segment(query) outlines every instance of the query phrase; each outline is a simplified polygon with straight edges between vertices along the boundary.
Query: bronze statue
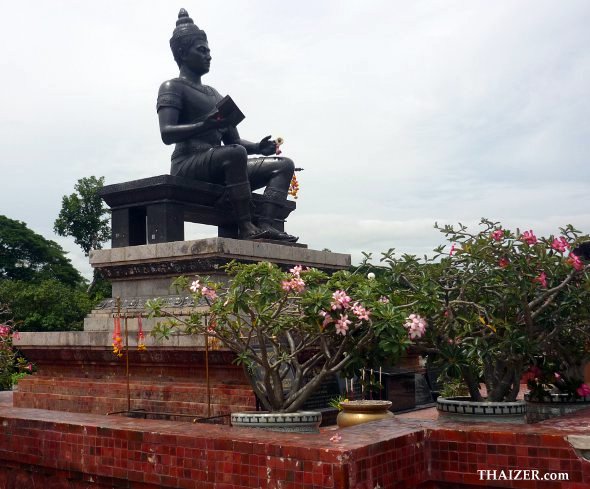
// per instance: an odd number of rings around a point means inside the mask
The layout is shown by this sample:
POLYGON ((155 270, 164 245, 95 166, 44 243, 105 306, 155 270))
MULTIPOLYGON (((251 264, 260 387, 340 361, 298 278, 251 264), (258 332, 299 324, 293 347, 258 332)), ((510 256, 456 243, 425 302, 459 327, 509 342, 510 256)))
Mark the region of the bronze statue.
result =
POLYGON ((181 9, 170 43, 173 56, 180 69, 179 76, 163 83, 160 88, 157 101, 157 108, 161 136, 164 143, 176 145, 172 155, 171 174, 177 176, 225 185, 225 197, 231 204, 241 239, 270 239, 294 242, 299 238, 273 228, 275 207, 286 200, 294 168, 292 160, 282 157, 248 159, 248 155, 255 154, 268 156, 277 154, 277 143, 268 136, 256 143, 241 139, 235 126, 243 116, 237 107, 233 105, 234 112, 225 117, 219 108, 223 98, 213 87, 202 84, 201 77, 210 71, 211 56, 205 32, 196 26, 185 9, 181 9), (264 188, 264 203, 256 210, 259 216, 255 224, 251 210, 252 190, 264 188))

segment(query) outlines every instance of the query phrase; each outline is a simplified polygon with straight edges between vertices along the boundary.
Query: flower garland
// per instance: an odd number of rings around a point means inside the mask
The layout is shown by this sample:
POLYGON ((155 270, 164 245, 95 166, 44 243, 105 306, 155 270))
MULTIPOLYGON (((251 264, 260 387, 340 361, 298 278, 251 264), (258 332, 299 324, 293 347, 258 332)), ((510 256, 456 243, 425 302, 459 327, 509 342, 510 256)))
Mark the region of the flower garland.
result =
POLYGON ((291 180, 288 192, 288 195, 291 195, 295 200, 299 197, 297 195, 299 191, 299 184, 295 173, 294 173, 291 180))
POLYGON ((113 354, 120 358, 123 356, 123 350, 124 348, 121 335, 121 327, 120 316, 115 316, 114 319, 113 344, 112 342, 113 350, 113 354))

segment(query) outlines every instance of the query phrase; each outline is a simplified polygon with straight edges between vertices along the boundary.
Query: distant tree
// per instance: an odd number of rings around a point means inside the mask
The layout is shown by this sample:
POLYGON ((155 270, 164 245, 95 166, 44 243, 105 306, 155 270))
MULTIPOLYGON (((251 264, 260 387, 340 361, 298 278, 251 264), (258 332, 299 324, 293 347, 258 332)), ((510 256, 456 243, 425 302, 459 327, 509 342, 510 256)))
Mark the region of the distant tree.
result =
POLYGON ((54 241, 48 240, 28 228, 24 222, 13 220, 5 216, 0 215, 0 279, 4 279, 39 282, 45 280, 53 279, 70 286, 81 285, 85 281, 80 274, 73 266, 66 256, 66 252, 54 241))
POLYGON ((92 249, 102 249, 102 244, 110 238, 111 234, 108 216, 109 212, 98 194, 104 183, 104 177, 97 178, 93 176, 81 178, 74 187, 75 192, 68 196, 63 196, 61 210, 54 224, 54 231, 61 236, 73 236, 76 244, 80 246, 87 257, 92 249))
POLYGON ((85 281, 66 256, 66 252, 56 243, 41 236, 27 227, 25 223, 0 216, 0 303, 9 306, 19 330, 40 331, 71 330, 80 328, 84 317, 91 309, 91 300, 85 291, 85 281))
POLYGON ((81 330, 83 325, 83 319, 91 310, 93 301, 86 292, 84 286, 77 286, 73 287, 53 279, 36 282, 28 282, 17 280, 0 280, 0 303, 8 304, 12 312, 13 320, 19 331, 54 331, 81 330))
MULTIPOLYGON (((74 237, 75 243, 79 245, 87 257, 92 249, 101 249, 104 242, 111 238, 111 230, 109 220, 109 212, 98 193, 104 184, 104 177, 97 178, 93 176, 81 178, 74 187, 74 193, 62 197, 62 206, 58 217, 54 223, 54 230, 58 235, 74 237)), ((95 269, 93 273, 93 278, 87 290, 96 300, 110 296, 111 290, 110 283, 104 280, 95 269)))

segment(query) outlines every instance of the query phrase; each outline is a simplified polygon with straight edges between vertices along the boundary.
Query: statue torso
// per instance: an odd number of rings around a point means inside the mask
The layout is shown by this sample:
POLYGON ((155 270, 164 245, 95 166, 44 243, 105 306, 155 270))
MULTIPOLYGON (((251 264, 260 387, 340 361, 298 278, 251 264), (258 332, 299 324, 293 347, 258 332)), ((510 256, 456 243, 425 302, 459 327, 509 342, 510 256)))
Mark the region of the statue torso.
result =
MULTIPOLYGON (((179 109, 179 124, 190 124, 203 121, 214 110, 216 105, 223 97, 212 87, 195 83, 183 78, 176 78, 163 83, 158 94, 157 107, 158 112, 162 107, 173 107, 179 109)), ((193 154, 221 144, 222 132, 218 130, 210 130, 196 137, 177 143, 172 158, 182 155, 193 154)))

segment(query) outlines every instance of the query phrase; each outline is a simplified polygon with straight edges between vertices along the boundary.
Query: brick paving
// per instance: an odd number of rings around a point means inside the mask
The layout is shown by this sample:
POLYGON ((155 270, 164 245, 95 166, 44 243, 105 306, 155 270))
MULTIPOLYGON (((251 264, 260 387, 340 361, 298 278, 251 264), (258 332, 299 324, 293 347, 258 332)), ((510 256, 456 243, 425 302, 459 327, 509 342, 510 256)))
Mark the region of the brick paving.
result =
POLYGON ((138 489, 174 488, 215 489, 337 489, 374 489, 378 484, 382 489, 504 487, 530 489, 580 489, 590 486, 590 463, 578 455, 566 439, 569 434, 590 436, 590 411, 585 411, 573 416, 550 420, 535 425, 482 423, 472 424, 432 419, 432 409, 403 414, 391 419, 339 430, 340 440, 332 441, 335 430, 324 430, 317 435, 290 434, 216 426, 12 407, 12 392, 0 392, 0 488, 28 489, 35 487, 76 489, 118 487, 138 489), (492 484, 479 481, 476 470, 506 470, 511 468, 562 471, 568 474, 569 482, 521 481, 504 481, 492 484))

